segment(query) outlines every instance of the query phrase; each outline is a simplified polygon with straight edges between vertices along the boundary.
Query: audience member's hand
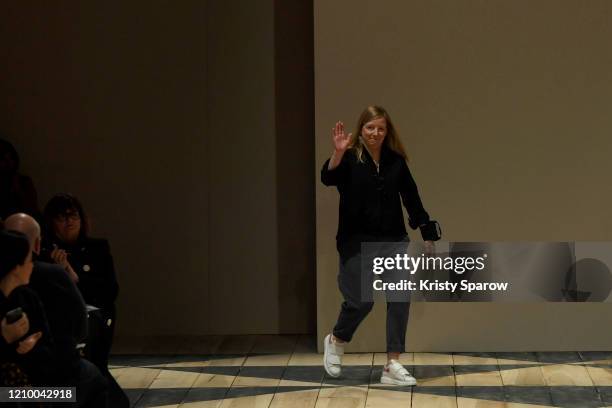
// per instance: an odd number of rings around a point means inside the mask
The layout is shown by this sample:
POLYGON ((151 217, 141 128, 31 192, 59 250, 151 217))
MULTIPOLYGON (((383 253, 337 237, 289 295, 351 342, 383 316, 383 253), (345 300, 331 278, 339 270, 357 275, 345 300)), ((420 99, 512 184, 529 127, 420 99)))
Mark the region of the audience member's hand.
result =
POLYGON ((57 247, 54 247, 54 248, 50 255, 53 261, 66 269, 70 266, 67 259, 67 255, 66 251, 57 247))
POLYGON ((71 266, 72 265, 68 265, 65 269, 67 273, 70 278, 74 283, 78 283, 79 279, 79 277, 71 266))
POLYGON ((28 332, 29 328, 29 321, 25 312, 19 320, 10 324, 8 324, 6 318, 3 318, 0 324, 1 330, 2 335, 7 343, 10 344, 22 337, 28 332))
POLYGON ((25 354, 32 350, 32 349, 36 344, 38 340, 42 337, 42 332, 39 331, 29 336, 25 339, 19 342, 19 344, 16 350, 18 354, 25 354))

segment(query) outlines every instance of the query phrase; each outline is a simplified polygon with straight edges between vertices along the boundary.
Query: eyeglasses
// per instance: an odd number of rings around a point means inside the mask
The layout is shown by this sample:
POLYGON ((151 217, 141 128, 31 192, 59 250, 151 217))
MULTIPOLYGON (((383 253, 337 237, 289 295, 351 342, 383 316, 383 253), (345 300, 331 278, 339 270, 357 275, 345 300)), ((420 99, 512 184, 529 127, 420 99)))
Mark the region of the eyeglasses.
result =
POLYGON ((78 212, 73 212, 75 213, 70 213, 60 214, 55 217, 55 220, 61 222, 66 222, 67 220, 76 221, 80 220, 81 218, 78 212))

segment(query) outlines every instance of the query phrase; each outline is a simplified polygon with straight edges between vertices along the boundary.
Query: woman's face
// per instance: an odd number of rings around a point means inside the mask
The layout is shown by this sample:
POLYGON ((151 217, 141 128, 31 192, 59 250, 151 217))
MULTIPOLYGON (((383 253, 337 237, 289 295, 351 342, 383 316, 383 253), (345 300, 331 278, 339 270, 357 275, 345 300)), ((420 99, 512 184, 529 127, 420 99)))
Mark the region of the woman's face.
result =
POLYGON ((387 123, 385 117, 378 117, 364 124, 361 130, 361 135, 366 146, 371 150, 379 150, 382 146, 382 145, 387 133, 387 123))
POLYGON ((79 237, 81 226, 81 219, 77 209, 71 209, 62 214, 57 215, 53 220, 53 225, 55 234, 61 241, 69 243, 75 242, 79 237))
POLYGON ((17 265, 14 271, 15 274, 20 283, 25 285, 29 283, 33 267, 32 257, 32 253, 29 252, 24 263, 21 265, 17 265))

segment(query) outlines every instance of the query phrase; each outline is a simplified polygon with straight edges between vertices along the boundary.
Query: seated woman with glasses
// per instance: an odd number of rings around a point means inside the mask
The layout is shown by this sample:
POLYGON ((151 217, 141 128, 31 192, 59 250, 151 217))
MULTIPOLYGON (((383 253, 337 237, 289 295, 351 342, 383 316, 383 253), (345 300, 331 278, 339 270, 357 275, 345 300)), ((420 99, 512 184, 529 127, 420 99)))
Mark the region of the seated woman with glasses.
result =
POLYGON ((104 323, 101 335, 88 348, 88 357, 105 375, 108 370, 108 358, 112 344, 116 313, 115 302, 118 295, 118 287, 113 260, 107 240, 89 237, 89 223, 82 206, 77 198, 68 194, 58 194, 50 199, 44 210, 46 236, 43 245, 43 254, 44 260, 62 265, 77 285, 86 303, 100 309, 101 319, 104 323))

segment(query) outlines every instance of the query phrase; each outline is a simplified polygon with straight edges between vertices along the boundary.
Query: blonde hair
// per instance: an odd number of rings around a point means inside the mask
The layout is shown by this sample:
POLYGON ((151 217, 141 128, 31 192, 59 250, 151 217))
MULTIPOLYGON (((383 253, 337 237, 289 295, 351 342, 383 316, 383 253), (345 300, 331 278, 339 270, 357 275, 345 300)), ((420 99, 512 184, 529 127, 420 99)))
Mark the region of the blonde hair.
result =
POLYGON ((354 151, 359 162, 363 162, 363 154, 364 146, 360 137, 364 124, 376 118, 382 118, 386 119, 387 131, 383 144, 404 158, 404 160, 408 161, 408 156, 388 113, 383 107, 373 105, 366 108, 359 117, 356 129, 351 138, 350 146, 354 151))

